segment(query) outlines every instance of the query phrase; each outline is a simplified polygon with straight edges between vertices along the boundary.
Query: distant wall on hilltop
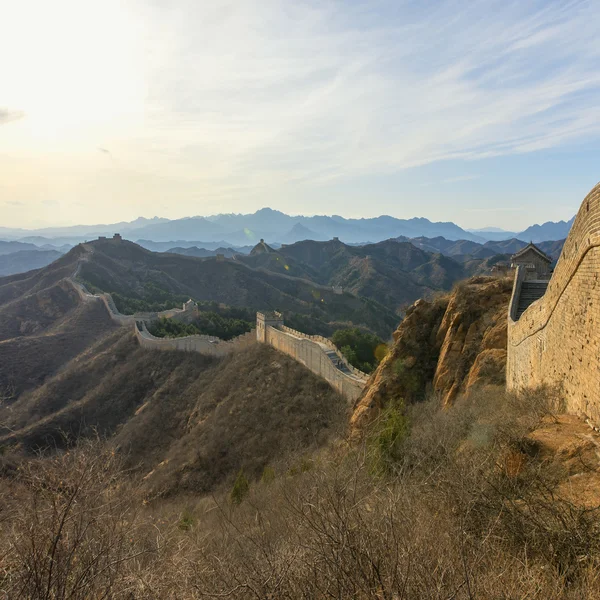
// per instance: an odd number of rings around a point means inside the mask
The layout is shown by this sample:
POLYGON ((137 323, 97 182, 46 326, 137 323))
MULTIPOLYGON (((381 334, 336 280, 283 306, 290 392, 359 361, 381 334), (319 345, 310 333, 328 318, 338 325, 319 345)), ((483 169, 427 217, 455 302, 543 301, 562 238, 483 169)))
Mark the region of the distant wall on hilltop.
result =
POLYGON ((118 311, 110 294, 92 294, 86 289, 84 285, 76 281, 72 278, 66 278, 77 292, 82 300, 85 302, 94 301, 99 301, 104 304, 112 320, 121 325, 131 324, 135 324, 135 317, 132 315, 123 315, 118 311))
POLYGON ((515 321, 515 303, 518 299, 518 288, 522 278, 518 272, 508 317, 507 388, 517 390, 544 385, 561 385, 569 410, 589 419, 596 425, 600 424, 600 183, 584 199, 566 242, 545 295, 526 310, 519 320, 515 321))
POLYGON ((216 356, 223 356, 256 343, 256 333, 252 331, 228 341, 222 340, 213 336, 203 335, 194 335, 178 338, 161 338, 154 336, 147 330, 144 321, 160 318, 181 318, 197 312, 197 308, 189 310, 179 309, 170 309, 165 311, 150 313, 137 313, 133 315, 123 315, 118 311, 110 294, 106 293, 94 295, 89 293, 82 284, 72 279, 68 279, 84 302, 99 301, 104 304, 110 316, 116 323, 126 326, 133 326, 135 335, 141 346, 148 349, 193 351, 216 356), (141 327, 136 324, 141 321, 141 327))
POLYGON ((132 315, 124 315, 118 310, 110 293, 91 294, 82 283, 81 283, 70 277, 68 280, 73 286, 83 300, 97 299, 103 302, 113 320, 122 325, 135 323, 137 321, 150 321, 162 318, 171 318, 181 320, 186 320, 194 315, 198 315, 197 305, 195 303, 188 309, 184 309, 173 308, 158 312, 139 312, 132 315))

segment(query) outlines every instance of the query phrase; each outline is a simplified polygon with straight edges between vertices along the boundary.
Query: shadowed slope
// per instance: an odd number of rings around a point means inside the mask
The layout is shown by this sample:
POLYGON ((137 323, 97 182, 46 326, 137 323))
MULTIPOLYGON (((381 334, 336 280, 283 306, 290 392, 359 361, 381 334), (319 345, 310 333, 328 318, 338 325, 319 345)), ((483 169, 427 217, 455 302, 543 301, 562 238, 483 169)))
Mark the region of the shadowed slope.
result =
POLYGON ((146 351, 140 348, 131 334, 121 328, 72 361, 57 375, 33 392, 23 395, 8 411, 0 412, 0 421, 4 420, 12 431, 4 430, 0 445, 18 445, 27 451, 46 446, 61 447, 71 440, 97 433, 106 437, 125 454, 128 465, 143 475, 155 471, 145 479, 151 494, 170 494, 176 491, 207 492, 227 481, 242 467, 249 475, 259 476, 266 465, 291 453, 324 443, 333 431, 343 427, 347 417, 347 403, 324 381, 316 377, 301 365, 266 346, 261 345, 220 360, 195 353, 146 351))

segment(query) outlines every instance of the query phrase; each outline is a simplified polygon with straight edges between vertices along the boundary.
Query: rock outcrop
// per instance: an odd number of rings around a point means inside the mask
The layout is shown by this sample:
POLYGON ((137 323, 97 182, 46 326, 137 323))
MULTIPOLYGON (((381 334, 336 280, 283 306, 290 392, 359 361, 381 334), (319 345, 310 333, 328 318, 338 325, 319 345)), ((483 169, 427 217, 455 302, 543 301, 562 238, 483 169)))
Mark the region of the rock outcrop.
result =
POLYGON ((403 321, 394 334, 393 346, 370 379, 361 398, 357 401, 351 421, 352 429, 360 428, 390 402, 401 398, 409 403, 421 400, 430 392, 438 394, 443 405, 451 403, 461 394, 469 393, 473 388, 488 385, 503 385, 505 376, 507 333, 506 313, 512 285, 510 280, 486 277, 476 277, 461 283, 449 294, 429 300, 419 300, 409 308, 403 321))

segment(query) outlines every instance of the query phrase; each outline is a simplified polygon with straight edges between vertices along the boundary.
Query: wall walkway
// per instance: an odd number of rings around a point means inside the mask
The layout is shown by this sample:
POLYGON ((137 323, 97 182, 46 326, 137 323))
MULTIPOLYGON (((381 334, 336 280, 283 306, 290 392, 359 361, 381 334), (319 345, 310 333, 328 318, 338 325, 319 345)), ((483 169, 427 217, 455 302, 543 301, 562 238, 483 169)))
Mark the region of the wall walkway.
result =
POLYGON ((150 321, 161 317, 170 318, 178 318, 189 312, 182 309, 170 309, 165 311, 150 313, 136 313, 132 315, 123 315, 118 311, 110 294, 106 293, 100 294, 91 294, 84 285, 69 277, 69 281, 84 302, 99 301, 103 303, 113 321, 122 326, 131 326, 141 346, 148 349, 193 351, 214 356, 223 356, 232 352, 249 346, 256 343, 256 333, 252 331, 227 341, 222 340, 216 337, 203 335, 195 335, 178 338, 159 338, 151 334, 146 328, 145 321, 150 321))
POLYGON ((142 321, 141 326, 136 323, 135 330, 136 337, 142 347, 149 349, 166 350, 179 350, 195 352, 203 354, 218 356, 224 356, 238 350, 248 347, 257 343, 256 334, 254 330, 241 335, 228 341, 225 341, 213 336, 203 335, 194 335, 177 338, 161 338, 153 336, 147 329, 145 323, 142 321))
POLYGON ((535 302, 516 321, 516 306, 518 290, 524 278, 518 271, 515 277, 515 287, 508 317, 507 387, 513 391, 543 385, 561 385, 569 411, 591 420, 596 425, 600 424, 600 183, 584 199, 544 296, 535 302))
POLYGON ((223 356, 255 344, 259 341, 266 343, 295 359, 317 375, 322 377, 335 389, 350 401, 354 401, 360 397, 368 379, 368 375, 351 366, 330 339, 319 336, 306 335, 283 325, 283 321, 279 321, 277 326, 265 325, 262 313, 257 313, 257 329, 227 341, 212 336, 202 335, 195 335, 178 338, 159 338, 151 334, 145 325, 145 321, 161 317, 176 318, 187 312, 180 309, 173 309, 157 313, 137 313, 133 315, 124 315, 119 312, 110 294, 106 293, 94 295, 87 290, 84 285, 75 280, 77 272, 68 280, 84 302, 95 301, 103 302, 111 318, 120 325, 133 327, 135 335, 141 346, 148 349, 192 351, 215 356, 223 356))
POLYGON ((265 317, 262 313, 258 313, 256 335, 259 341, 268 344, 298 361, 314 373, 323 378, 342 395, 352 402, 358 399, 361 395, 369 376, 350 365, 331 341, 320 336, 310 336, 284 326, 282 320, 265 317))

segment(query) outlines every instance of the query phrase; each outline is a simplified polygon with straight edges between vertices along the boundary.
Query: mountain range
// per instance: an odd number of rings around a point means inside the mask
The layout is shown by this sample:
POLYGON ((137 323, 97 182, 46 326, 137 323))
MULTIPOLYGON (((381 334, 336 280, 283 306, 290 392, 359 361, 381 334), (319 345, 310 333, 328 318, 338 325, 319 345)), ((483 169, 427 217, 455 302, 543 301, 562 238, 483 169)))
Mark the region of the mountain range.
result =
POLYGON ((196 246, 198 240, 226 247, 254 245, 262 238, 271 243, 283 243, 288 244, 307 239, 323 241, 337 237, 346 243, 355 244, 373 243, 391 238, 443 237, 449 241, 464 240, 482 243, 515 237, 526 242, 565 239, 573 221, 535 225, 519 233, 499 231, 493 228, 473 231, 466 230, 451 222, 433 222, 424 218, 400 219, 385 215, 373 218, 345 218, 339 215, 327 216, 292 216, 270 208, 264 208, 251 214, 220 214, 208 217, 192 217, 170 220, 156 217, 149 219, 141 217, 133 221, 110 224, 44 228, 35 230, 13 229, 0 227, 0 238, 39 245, 51 243, 56 245, 75 244, 103 235, 110 235, 116 232, 124 234, 129 239, 146 240, 156 243, 170 243, 172 247, 182 245, 173 241, 193 241, 196 246))

